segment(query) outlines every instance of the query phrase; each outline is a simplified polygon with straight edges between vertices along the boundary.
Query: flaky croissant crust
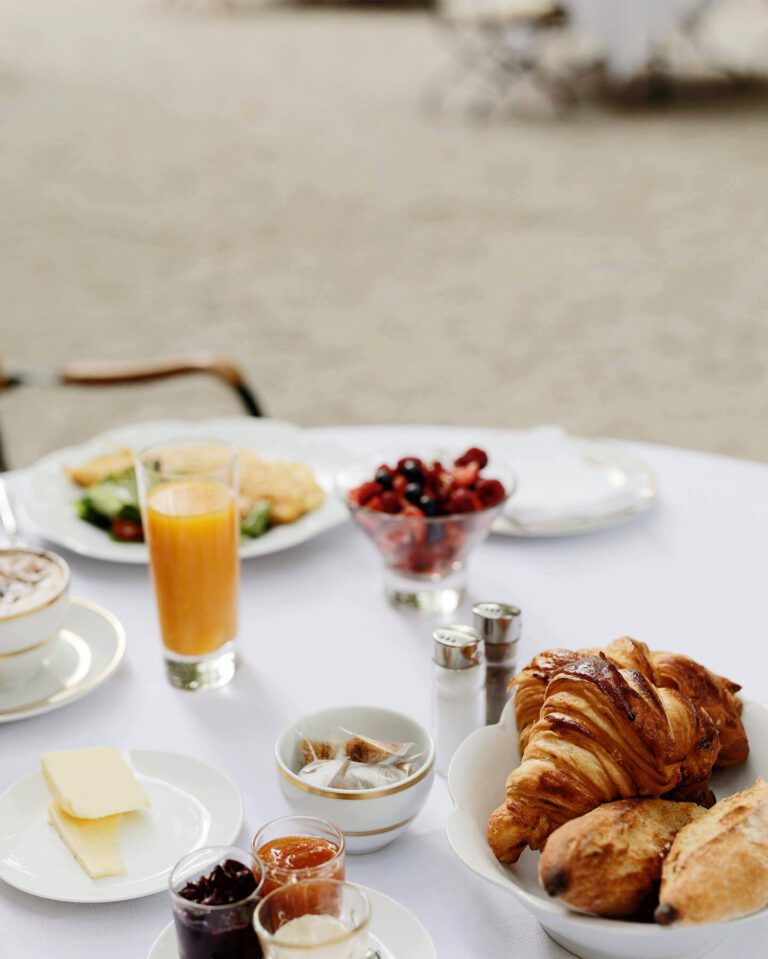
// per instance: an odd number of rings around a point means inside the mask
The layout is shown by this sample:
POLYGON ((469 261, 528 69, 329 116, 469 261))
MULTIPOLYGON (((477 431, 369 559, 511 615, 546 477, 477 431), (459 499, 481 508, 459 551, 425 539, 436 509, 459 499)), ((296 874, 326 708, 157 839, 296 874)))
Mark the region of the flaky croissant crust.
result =
MULTIPOLYGON (((749 753, 748 741, 741 718, 742 704, 737 694, 741 686, 713 673, 697 662, 683 655, 664 652, 650 652, 646 644, 628 637, 612 641, 603 651, 607 659, 620 669, 635 669, 657 687, 676 689, 697 706, 706 709, 720 733, 720 749, 716 765, 722 768, 744 761, 749 753)), ((600 650, 581 650, 555 649, 539 653, 514 679, 516 716, 521 752, 525 749, 532 728, 539 716, 548 681, 557 669, 586 655, 597 655, 600 650)))
POLYGON ((674 689, 658 689, 637 669, 620 670, 603 655, 582 657, 555 669, 549 680, 538 720, 531 729, 521 763, 507 778, 506 803, 490 816, 488 836, 490 844, 500 862, 515 862, 526 845, 539 850, 556 827, 591 810, 603 802, 639 796, 658 797, 685 781, 704 781, 708 778, 719 747, 718 733, 710 717, 674 689))

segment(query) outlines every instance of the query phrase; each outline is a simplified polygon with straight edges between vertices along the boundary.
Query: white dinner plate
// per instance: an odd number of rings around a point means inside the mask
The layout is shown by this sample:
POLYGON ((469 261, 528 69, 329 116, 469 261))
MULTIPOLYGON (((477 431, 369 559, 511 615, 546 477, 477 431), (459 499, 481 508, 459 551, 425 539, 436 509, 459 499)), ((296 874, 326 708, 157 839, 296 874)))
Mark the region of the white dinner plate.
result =
MULTIPOLYGON (((542 925, 550 936, 577 956, 590 959, 692 959, 705 953, 746 924, 763 922, 768 935, 768 910, 725 922, 665 927, 653 924, 603 919, 575 913, 547 895, 538 882, 539 853, 526 848, 515 867, 506 867, 497 861, 487 841, 487 824, 490 813, 504 801, 506 776, 520 761, 513 702, 509 701, 498 725, 484 727, 471 734, 455 753, 449 769, 449 786, 455 807, 447 822, 448 841, 459 859, 475 873, 514 896, 542 925)), ((759 777, 768 778, 768 704, 745 703, 743 719, 750 745, 750 756, 744 763, 716 772, 710 780, 717 801, 752 786, 759 777)))
MULTIPOLYGON (((364 886, 360 886, 371 902, 372 912, 370 946, 379 950, 382 959, 437 959, 437 953, 428 933, 412 913, 395 900, 377 891, 364 886)), ((147 959, 179 959, 174 926, 172 922, 167 925, 151 947, 147 959)))
POLYGON ((125 754, 150 800, 149 809, 126 815, 121 825, 121 843, 127 874, 92 880, 78 864, 46 817, 51 796, 39 771, 17 782, 0 796, 0 879, 21 890, 38 897, 69 902, 111 902, 143 897, 166 889, 170 872, 178 860, 198 847, 233 844, 242 827, 242 802, 237 788, 223 773, 195 759, 174 753, 134 749, 125 754))
POLYGON ((0 688, 0 724, 30 717, 62 707, 88 694, 108 679, 118 667, 125 653, 126 639, 123 626, 113 614, 97 604, 78 598, 73 598, 62 630, 50 646, 39 672, 29 682, 6 688, 0 688))
MULTIPOLYGON (((574 452, 583 466, 594 471, 605 483, 606 491, 605 501, 580 509, 574 504, 561 510, 520 509, 513 494, 504 510, 493 523, 493 533, 514 537, 539 538, 582 534, 613 526, 626 521, 648 510, 654 504, 657 494, 657 485, 654 473, 647 465, 614 442, 607 440, 569 437, 574 452)), ((518 486, 527 489, 529 485, 525 470, 515 462, 513 445, 506 455, 503 435, 499 440, 500 454, 518 475, 518 486)), ((515 434, 510 433, 508 439, 513 440, 515 434)))
POLYGON ((343 448, 314 439, 309 432, 291 424, 269 419, 243 417, 190 421, 180 420, 147 422, 119 428, 100 435, 83 444, 60 449, 45 456, 29 469, 22 502, 23 512, 30 525, 49 541, 81 555, 102 560, 140 564, 148 562, 147 546, 142 543, 124 543, 113 541, 106 532, 80 519, 76 514, 74 505, 84 492, 67 477, 65 468, 79 465, 96 456, 128 448, 137 451, 149 445, 184 436, 223 440, 251 450, 268 459, 302 462, 310 468, 326 494, 323 504, 292 523, 276 526, 257 539, 242 538, 240 552, 242 558, 266 555, 302 543, 346 520, 348 514, 344 506, 333 493, 335 472, 349 457, 343 448))

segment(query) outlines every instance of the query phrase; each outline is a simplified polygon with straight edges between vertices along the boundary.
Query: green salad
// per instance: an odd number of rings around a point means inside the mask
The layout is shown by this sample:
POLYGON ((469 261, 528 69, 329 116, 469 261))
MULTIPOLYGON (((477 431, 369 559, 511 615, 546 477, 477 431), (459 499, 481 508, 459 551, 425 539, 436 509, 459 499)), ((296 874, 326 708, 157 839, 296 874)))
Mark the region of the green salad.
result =
MULTIPOLYGON (((115 540, 123 542, 144 542, 144 536, 135 471, 131 468, 124 472, 87 487, 75 507, 78 516, 85 521, 105 531, 115 540)), ((255 503, 240 525, 240 533, 250 538, 258 538, 271 527, 271 509, 268 500, 262 500, 255 503)))

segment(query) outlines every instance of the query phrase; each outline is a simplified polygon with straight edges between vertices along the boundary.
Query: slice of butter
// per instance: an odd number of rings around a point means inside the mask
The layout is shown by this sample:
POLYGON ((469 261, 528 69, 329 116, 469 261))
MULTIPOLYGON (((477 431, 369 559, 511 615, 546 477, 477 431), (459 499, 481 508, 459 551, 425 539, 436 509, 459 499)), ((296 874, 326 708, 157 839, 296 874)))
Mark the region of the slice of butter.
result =
POLYGON ((112 748, 86 748, 43 754, 41 762, 42 775, 52 795, 63 811, 74 817, 84 819, 97 819, 143 808, 149 806, 149 800, 119 750, 112 748))
POLYGON ((76 860, 92 879, 125 874, 125 869, 120 848, 119 835, 121 815, 112 815, 98 819, 78 819, 69 815, 54 800, 49 805, 48 818, 76 860))

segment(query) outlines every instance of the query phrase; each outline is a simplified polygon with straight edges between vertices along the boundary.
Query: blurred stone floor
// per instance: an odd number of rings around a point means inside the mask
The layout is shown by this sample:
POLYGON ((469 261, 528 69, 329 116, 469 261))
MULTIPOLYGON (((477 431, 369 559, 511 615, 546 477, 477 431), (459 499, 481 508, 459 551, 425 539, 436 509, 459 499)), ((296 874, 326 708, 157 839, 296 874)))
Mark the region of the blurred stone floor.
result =
MULTIPOLYGON (((767 92, 716 89, 652 109, 601 103, 584 106, 560 122, 537 110, 501 112, 484 125, 473 124, 458 105, 431 119, 421 109, 422 95, 450 55, 448 41, 426 13, 321 8, 244 10, 233 16, 155 0, 0 0, 0 356, 6 366, 44 366, 78 358, 150 358, 204 348, 227 354, 243 364, 273 415, 304 423, 415 421, 519 426, 558 421, 577 433, 647 439, 768 460, 767 92)), ((232 399, 213 383, 187 383, 94 393, 37 388, 0 395, 0 417, 14 465, 118 423, 154 416, 220 414, 237 409, 232 399)), ((768 61, 768 13, 754 5, 753 54, 768 61)))

